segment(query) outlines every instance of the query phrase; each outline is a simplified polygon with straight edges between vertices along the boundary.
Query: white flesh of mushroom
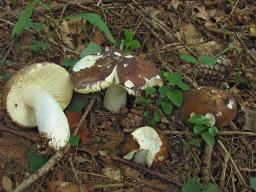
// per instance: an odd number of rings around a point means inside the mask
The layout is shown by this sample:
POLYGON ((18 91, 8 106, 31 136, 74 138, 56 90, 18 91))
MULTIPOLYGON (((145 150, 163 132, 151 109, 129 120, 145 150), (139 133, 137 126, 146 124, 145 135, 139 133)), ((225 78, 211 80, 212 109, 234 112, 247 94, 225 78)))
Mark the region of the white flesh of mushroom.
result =
POLYGON ((49 139, 49 146, 50 146, 57 150, 65 146, 68 142, 70 134, 68 122, 66 117, 62 109, 53 97, 49 94, 41 87, 35 84, 30 86, 24 90, 23 95, 24 100, 27 105, 34 109, 37 124, 39 132, 47 138, 49 139))
POLYGON ((146 164, 149 168, 153 163, 155 159, 155 157, 160 150, 162 145, 162 142, 160 137, 156 130, 150 127, 147 126, 136 129, 136 130, 132 132, 133 139, 137 141, 139 145, 139 149, 135 151, 131 151, 131 152, 123 156, 124 159, 130 160, 133 158, 134 161, 143 165, 146 164))

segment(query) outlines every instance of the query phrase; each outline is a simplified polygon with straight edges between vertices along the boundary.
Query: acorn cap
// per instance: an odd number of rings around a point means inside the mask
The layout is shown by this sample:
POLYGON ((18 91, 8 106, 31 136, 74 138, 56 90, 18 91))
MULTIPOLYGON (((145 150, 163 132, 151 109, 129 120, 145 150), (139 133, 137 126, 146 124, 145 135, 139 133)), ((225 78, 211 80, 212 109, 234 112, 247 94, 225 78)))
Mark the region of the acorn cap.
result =
POLYGON ((34 109, 25 104, 23 96, 23 91, 31 85, 36 84, 40 86, 58 102, 63 110, 69 103, 72 96, 73 88, 69 77, 69 73, 65 69, 60 66, 53 63, 39 63, 33 64, 23 68, 11 77, 7 83, 4 89, 3 94, 3 100, 4 108, 6 108, 8 114, 15 124, 24 127, 33 127, 37 126, 34 109))
POLYGON ((201 87, 192 89, 183 93, 183 103, 181 107, 177 110, 176 114, 178 118, 186 122, 192 113, 203 115, 210 113, 215 116, 216 122, 216 126, 219 128, 226 126, 234 119, 237 113, 237 104, 235 98, 227 91, 222 90, 212 87, 201 87))
POLYGON ((73 71, 71 75, 71 79, 74 86, 75 91, 82 93, 87 93, 96 92, 106 88, 113 84, 117 84, 121 86, 126 89, 128 93, 134 95, 138 93, 146 88, 150 86, 162 86, 162 80, 158 74, 158 70, 152 62, 148 61, 141 57, 129 55, 125 55, 116 49, 112 48, 106 48, 104 52, 87 56, 78 61, 73 68, 73 71))
POLYGON ((149 168, 154 163, 155 165, 160 163, 164 161, 168 156, 168 139, 165 134, 162 133, 150 127, 146 126, 145 127, 141 127, 132 132, 130 136, 127 137, 127 138, 123 144, 121 150, 121 155, 122 155, 124 159, 131 160, 143 165, 146 164, 149 168))

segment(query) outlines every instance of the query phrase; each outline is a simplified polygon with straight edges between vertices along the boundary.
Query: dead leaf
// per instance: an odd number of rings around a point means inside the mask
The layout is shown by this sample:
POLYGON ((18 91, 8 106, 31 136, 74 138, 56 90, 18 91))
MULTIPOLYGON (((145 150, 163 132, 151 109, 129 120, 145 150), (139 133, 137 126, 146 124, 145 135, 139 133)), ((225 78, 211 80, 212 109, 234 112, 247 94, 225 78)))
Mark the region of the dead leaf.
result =
POLYGON ((112 180, 119 181, 119 182, 123 180, 123 176, 120 169, 114 166, 109 166, 111 167, 107 167, 103 169, 103 174, 108 177, 108 178, 112 180))
POLYGON ((75 46, 74 45, 71 35, 70 28, 69 30, 68 22, 65 20, 64 19, 60 26, 60 34, 62 42, 68 47, 72 49, 74 49, 75 46))
POLYGON ((249 27, 250 31, 251 34, 255 36, 256 36, 256 23, 252 23, 249 27))
POLYGON ((198 44, 200 42, 202 42, 202 35, 200 31, 195 27, 196 26, 190 23, 186 23, 188 24, 184 24, 180 29, 180 33, 184 38, 187 44, 189 45, 198 44))
POLYGON ((100 31, 97 30, 92 38, 92 40, 96 43, 100 45, 104 43, 105 39, 103 35, 100 31))
POLYGON ((77 125, 81 119, 82 115, 82 112, 78 112, 66 111, 65 113, 67 117, 68 121, 70 127, 72 128, 76 126, 77 126, 77 125))
MULTIPOLYGON (((56 181, 49 181, 47 186, 48 192, 80 192, 79 187, 79 185, 73 182, 56 181)), ((87 184, 82 184, 82 186, 83 192, 89 192, 89 188, 87 184)))
POLYGON ((2 179, 2 185, 3 187, 7 192, 12 191, 13 186, 12 182, 10 178, 6 176, 3 176, 2 179))
POLYGON ((80 138, 81 143, 84 144, 88 144, 90 141, 89 136, 89 132, 87 128, 81 128, 80 130, 79 128, 78 135, 80 138))
POLYGON ((28 143, 28 141, 26 141, 22 138, 14 135, 4 133, 0 139, 0 154, 15 161, 24 167, 26 167, 27 161, 28 143))

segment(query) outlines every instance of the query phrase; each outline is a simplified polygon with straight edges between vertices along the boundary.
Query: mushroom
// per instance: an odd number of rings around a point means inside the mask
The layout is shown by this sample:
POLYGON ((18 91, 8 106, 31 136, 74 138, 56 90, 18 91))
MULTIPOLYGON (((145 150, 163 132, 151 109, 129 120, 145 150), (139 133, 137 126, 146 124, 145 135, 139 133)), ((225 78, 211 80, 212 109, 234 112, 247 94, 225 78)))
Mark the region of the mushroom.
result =
POLYGON ((226 126, 234 119, 237 113, 237 104, 235 99, 230 93, 230 92, 211 87, 205 87, 201 87, 197 88, 184 92, 183 97, 184 97, 182 106, 177 110, 176 114, 179 119, 185 121, 189 118, 192 113, 203 115, 210 113, 215 116, 216 122, 216 126, 219 128, 226 126))
POLYGON ((121 155, 122 155, 124 159, 131 160, 133 159, 133 161, 142 165, 146 165, 150 168, 153 164, 156 165, 164 161, 168 156, 168 139, 165 134, 152 128, 152 127, 145 126, 137 129, 131 133, 124 142, 121 148, 121 155))
POLYGON ((13 122, 22 127, 29 128, 37 126, 40 134, 46 137, 49 141, 49 146, 57 150, 65 146, 68 142, 70 134, 68 122, 63 110, 69 103, 72 96, 73 87, 69 77, 69 73, 62 67, 53 63, 37 63, 23 68, 14 75, 7 83, 4 89, 3 100, 4 107, 13 122))
POLYGON ((119 112, 121 108, 125 106, 127 98, 127 93, 134 95, 138 95, 141 91, 148 87, 157 85, 160 86, 162 85, 162 81, 155 66, 152 62, 146 60, 140 56, 124 55, 119 52, 113 48, 106 48, 104 52, 100 54, 96 54, 87 56, 78 61, 73 67, 73 71, 71 75, 71 79, 74 86, 74 90, 80 93, 87 93, 96 92, 101 90, 107 88, 104 99, 103 103, 104 107, 110 111, 115 112, 119 112))

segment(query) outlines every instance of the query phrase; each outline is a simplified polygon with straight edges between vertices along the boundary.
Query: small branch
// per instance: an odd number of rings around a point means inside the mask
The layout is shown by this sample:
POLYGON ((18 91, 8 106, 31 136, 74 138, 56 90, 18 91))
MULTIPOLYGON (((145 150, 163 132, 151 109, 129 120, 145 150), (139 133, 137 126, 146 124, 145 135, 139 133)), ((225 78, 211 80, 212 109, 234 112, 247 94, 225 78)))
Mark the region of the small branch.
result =
MULTIPOLYGON (((33 174, 31 175, 26 179, 21 182, 16 188, 13 192, 21 192, 23 191, 30 186, 37 180, 41 177, 49 172, 62 158, 70 149, 70 145, 68 142, 67 146, 62 149, 58 150, 44 165, 33 174)), ((92 99, 90 104, 88 105, 82 118, 80 122, 80 123, 84 122, 83 121, 86 117, 91 109, 94 99, 92 99)), ((81 124, 78 124, 77 128, 75 130, 74 134, 77 134, 81 125, 81 124)))
POLYGON ((203 158, 203 168, 202 172, 204 180, 204 182, 205 184, 209 182, 212 174, 211 173, 212 157, 213 147, 206 144, 205 147, 203 158))
POLYGON ((236 164, 234 160, 224 145, 219 139, 218 142, 220 146, 223 150, 225 152, 224 156, 227 155, 228 155, 228 156, 233 167, 238 177, 238 178, 244 187, 246 188, 248 187, 243 177, 236 164))
POLYGON ((119 157, 113 157, 113 160, 132 167, 133 168, 145 171, 146 172, 164 181, 170 183, 177 185, 179 187, 183 186, 182 185, 182 183, 177 180, 173 178, 171 178, 167 176, 152 170, 135 163, 131 161, 129 161, 119 157))
POLYGON ((79 186, 79 188, 80 192, 84 192, 82 187, 82 183, 80 179, 79 179, 77 174, 72 160, 70 156, 69 161, 70 165, 73 172, 76 180, 79 186))
POLYGON ((219 183, 219 187, 221 191, 224 191, 225 179, 226 178, 227 164, 229 160, 229 156, 227 155, 228 154, 224 155, 224 161, 222 165, 222 169, 219 183))

